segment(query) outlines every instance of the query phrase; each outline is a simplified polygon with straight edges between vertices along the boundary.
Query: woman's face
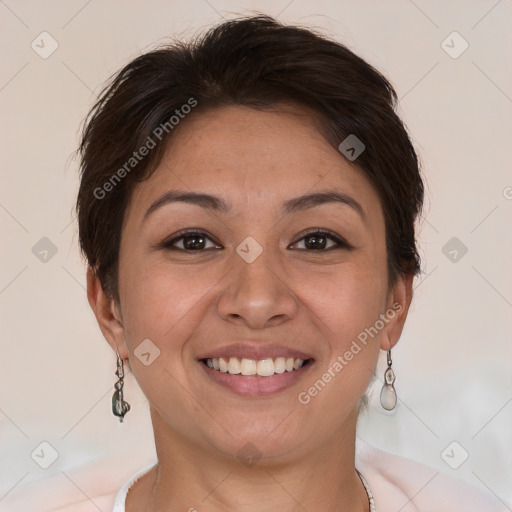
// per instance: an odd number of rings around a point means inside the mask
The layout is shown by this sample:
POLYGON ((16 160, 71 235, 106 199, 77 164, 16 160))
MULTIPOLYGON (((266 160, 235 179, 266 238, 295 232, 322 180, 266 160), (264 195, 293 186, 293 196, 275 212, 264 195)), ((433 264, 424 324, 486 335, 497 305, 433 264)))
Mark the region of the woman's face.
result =
POLYGON ((384 217, 378 197, 359 169, 325 141, 305 114, 256 110, 235 106, 195 114, 181 124, 155 174, 135 188, 123 223, 119 265, 119 307, 115 314, 119 322, 108 335, 110 343, 126 358, 152 409, 155 429, 215 453, 235 455, 251 449, 264 456, 296 456, 331 446, 354 428, 358 401, 368 386, 380 349, 387 349, 398 340, 408 304, 402 279, 393 290, 388 290, 384 217), (288 371, 285 364, 301 365, 297 358, 308 361, 301 368, 288 371), (171 199, 178 194, 190 194, 179 201, 171 199), (232 361, 225 371, 221 357, 232 361), (396 301, 401 303, 402 313, 397 312, 396 301))

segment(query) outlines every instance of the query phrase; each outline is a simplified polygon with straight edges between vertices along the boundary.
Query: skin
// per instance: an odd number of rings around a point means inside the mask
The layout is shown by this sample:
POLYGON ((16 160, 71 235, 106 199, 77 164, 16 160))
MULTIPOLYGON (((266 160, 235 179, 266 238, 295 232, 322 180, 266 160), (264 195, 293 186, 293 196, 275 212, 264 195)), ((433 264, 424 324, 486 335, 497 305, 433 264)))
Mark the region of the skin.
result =
MULTIPOLYGON (((400 336, 412 296, 412 277, 401 276, 393 288, 388 285, 384 217, 377 194, 354 162, 350 162, 323 139, 306 112, 290 107, 259 111, 237 105, 192 115, 179 126, 156 173, 135 188, 124 219, 119 260, 119 304, 105 294, 94 272, 88 271, 88 299, 106 339, 128 364, 149 402, 159 465, 133 485, 126 502, 126 512, 186 510, 211 511, 369 511, 367 495, 354 467, 357 406, 370 381, 380 351, 394 347, 400 336), (267 397, 242 397, 208 379, 196 358, 208 349, 251 338, 267 345, 280 344, 312 354, 315 361, 295 385, 267 397), (306 391, 350 346, 353 340, 397 302, 402 308, 306 406, 297 400, 298 392, 306 391), (209 193, 232 203, 232 210, 227 214, 180 202, 164 205, 143 220, 146 211, 154 201, 170 189, 209 193), (364 217, 349 205, 330 202, 283 216, 281 203, 293 197, 320 191, 342 191, 360 204, 364 217), (158 246, 185 228, 197 228, 208 236, 203 251, 174 251, 158 246), (350 250, 328 239, 307 250, 304 236, 320 227, 349 242, 350 250), (248 264, 235 250, 250 235, 264 248, 261 256, 248 264), (146 367, 133 352, 147 338, 160 349, 160 356, 146 367), (250 441, 263 457, 250 468, 237 457, 238 451, 250 441)), ((174 245, 183 248, 183 238, 174 245)))

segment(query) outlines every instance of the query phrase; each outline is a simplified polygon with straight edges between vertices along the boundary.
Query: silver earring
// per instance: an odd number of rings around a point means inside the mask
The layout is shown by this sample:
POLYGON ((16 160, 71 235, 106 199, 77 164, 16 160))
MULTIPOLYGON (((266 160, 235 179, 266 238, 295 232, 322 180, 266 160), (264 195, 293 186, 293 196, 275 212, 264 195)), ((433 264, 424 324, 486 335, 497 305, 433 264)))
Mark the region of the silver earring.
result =
POLYGON ((387 368, 384 374, 384 384, 381 391, 380 397, 380 401, 383 408, 388 411, 392 411, 396 407, 397 401, 397 396, 396 391, 394 385, 396 378, 392 368, 391 350, 387 350, 387 368))
POLYGON ((114 373, 120 378, 115 384, 115 391, 112 397, 112 410, 114 415, 119 417, 121 423, 123 421, 124 416, 130 409, 130 405, 123 400, 123 388, 124 382, 123 380, 124 376, 123 361, 119 353, 117 353, 117 371, 114 373))

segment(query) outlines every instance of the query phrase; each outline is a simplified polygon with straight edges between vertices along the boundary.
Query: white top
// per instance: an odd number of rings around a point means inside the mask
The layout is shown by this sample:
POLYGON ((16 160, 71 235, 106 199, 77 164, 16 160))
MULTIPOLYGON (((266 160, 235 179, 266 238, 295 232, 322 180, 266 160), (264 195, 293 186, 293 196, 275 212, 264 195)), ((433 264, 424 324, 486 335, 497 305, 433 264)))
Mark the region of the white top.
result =
POLYGON ((154 463, 139 471, 132 476, 121 488, 118 492, 115 499, 114 507, 112 512, 125 512, 125 503, 126 497, 131 486, 142 476, 149 471, 158 463, 154 463))
MULTIPOLYGON (((363 476, 373 495, 375 506, 375 512, 452 512, 511 512, 498 498, 483 492, 476 488, 429 467, 405 458, 393 455, 376 448, 358 438, 356 445, 356 467, 363 476)), ((130 487, 142 476, 153 468, 158 463, 154 463, 134 474, 118 491, 112 512, 125 512, 125 500, 130 487)))

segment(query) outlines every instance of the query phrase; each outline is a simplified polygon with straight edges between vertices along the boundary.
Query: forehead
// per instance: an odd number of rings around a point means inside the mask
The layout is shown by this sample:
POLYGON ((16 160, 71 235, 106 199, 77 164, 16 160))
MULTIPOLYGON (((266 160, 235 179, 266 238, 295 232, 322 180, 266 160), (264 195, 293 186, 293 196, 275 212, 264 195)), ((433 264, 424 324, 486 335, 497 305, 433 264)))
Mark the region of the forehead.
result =
POLYGON ((195 113, 183 121, 169 142, 161 162, 149 179, 137 185, 133 193, 129 210, 133 215, 141 216, 149 203, 168 189, 179 189, 185 191, 198 191, 230 198, 231 203, 244 207, 257 207, 276 206, 286 198, 321 189, 333 189, 356 196, 369 216, 373 207, 380 208, 376 193, 359 168, 340 154, 321 134, 312 115, 303 109, 283 105, 269 110, 258 110, 241 106, 230 106, 195 113))

